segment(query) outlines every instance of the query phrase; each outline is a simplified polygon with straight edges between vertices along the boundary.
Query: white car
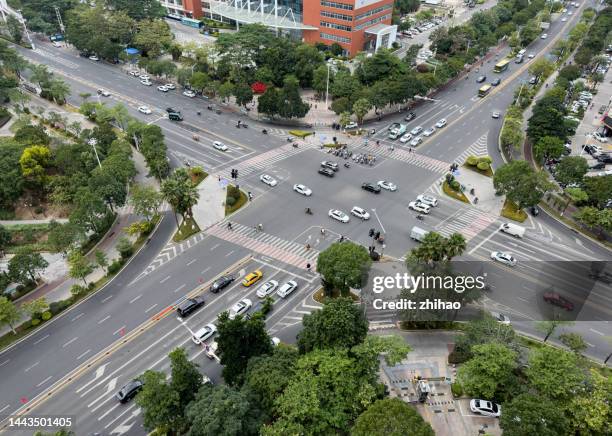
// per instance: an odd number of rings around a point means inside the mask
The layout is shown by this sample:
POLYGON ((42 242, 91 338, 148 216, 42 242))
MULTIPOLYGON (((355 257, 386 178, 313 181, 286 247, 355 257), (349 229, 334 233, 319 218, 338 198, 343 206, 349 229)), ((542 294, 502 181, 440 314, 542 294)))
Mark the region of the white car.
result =
POLYGON ((272 187, 276 186, 278 181, 271 176, 267 174, 263 174, 261 175, 260 176, 260 180, 264 183, 272 187))
POLYGON ((245 314, 252 306, 252 301, 246 298, 241 300, 236 303, 230 308, 229 315, 229 319, 235 319, 237 316, 245 314))
POLYGON ((478 399, 472 399, 470 402, 470 409, 473 413, 477 413, 485 416, 494 417, 499 417, 501 414, 501 406, 492 402, 478 399))
POLYGON ((562 17, 561 20, 561 22, 566 22, 567 20, 567 18, 566 17, 562 17))
POLYGON ((168 92, 168 88, 164 85, 161 85, 157 87, 157 90, 163 92, 168 92))
POLYGON ((367 220, 370 218, 370 214, 364 209, 360 207, 356 206, 354 206, 351 210, 351 214, 363 220, 367 220))
POLYGON ((281 342, 280 338, 276 337, 272 337, 271 340, 272 345, 276 347, 277 346, 281 343, 281 342))
POLYGON ((190 90, 186 90, 181 93, 185 96, 192 98, 196 96, 196 93, 194 91, 190 90))
POLYGON ((594 132, 592 135, 593 138, 602 143, 607 143, 607 137, 598 132, 594 132))
POLYGON ((528 59, 533 59, 535 56, 535 54, 533 53, 529 53, 528 55, 528 59))
POLYGON ((408 204, 409 209, 411 209, 418 212, 426 214, 429 214, 430 208, 428 205, 421 203, 417 201, 413 201, 408 204))
POLYGON ((168 90, 172 90, 176 89, 176 86, 172 83, 168 83, 164 85, 168 90))
POLYGON ((109 91, 101 89, 98 89, 97 91, 98 95, 101 95, 105 97, 109 97, 111 95, 109 91))
POLYGON ((410 141, 413 137, 410 133, 406 133, 400 138, 400 142, 402 143, 406 143, 410 141))
POLYGON ((100 60, 98 56, 96 55, 92 55, 88 57, 90 58, 89 59, 93 61, 98 61, 100 60))
POLYGON ((52 44, 53 46, 57 48, 61 48, 62 47, 61 43, 57 41, 53 41, 52 44))
POLYGON ((424 136, 429 137, 435 133, 435 128, 433 127, 426 129, 423 133, 424 136))
POLYGON ((344 129, 351 129, 359 127, 357 126, 359 125, 355 122, 351 122, 344 126, 344 129))
POLYGON ((150 76, 146 74, 143 74, 139 76, 139 79, 142 80, 146 81, 150 81, 150 76))
POLYGON ((422 137, 420 136, 418 136, 414 138, 410 143, 411 146, 418 146, 421 142, 422 144, 422 137))
POLYGON ((282 285, 278 291, 276 292, 279 297, 284 298, 286 297, 297 288, 298 285, 296 281, 292 280, 291 280, 286 283, 282 285))
POLYGON ((490 255, 491 259, 492 259, 499 262, 509 266, 515 266, 517 262, 516 260, 510 253, 504 252, 493 251, 490 255))
POLYGON ((218 150, 223 151, 227 151, 228 149, 228 147, 224 144, 219 141, 214 141, 213 143, 213 147, 218 150))
POLYGON ((214 324, 210 323, 195 332, 192 337, 192 341, 196 344, 201 344, 215 334, 217 330, 216 326, 214 324))
POLYGON ((490 312, 492 317, 500 323, 500 324, 509 325, 511 324, 510 318, 506 315, 501 313, 495 312, 490 312))
POLYGON ((547 39, 548 36, 547 33, 543 33, 541 36, 541 39, 547 39))
POLYGON ((330 209, 328 213, 328 216, 334 219, 343 223, 348 223, 350 219, 348 215, 341 211, 336 209, 330 209))
POLYGON ((127 73, 130 75, 136 77, 137 77, 141 74, 136 70, 131 70, 127 73))
POLYGON ((269 280, 264 283, 260 286, 259 287, 256 293, 257 297, 262 298, 264 298, 270 295, 275 291, 278 286, 278 282, 274 280, 269 280))
POLYGON ((151 82, 147 80, 140 80, 140 83, 146 86, 152 86, 152 82, 151 82))
POLYGON ((147 106, 139 106, 138 109, 138 111, 144 114, 148 114, 147 115, 152 113, 152 110, 147 106))
POLYGON ((492 118, 497 119, 499 119, 501 115, 502 114, 498 111, 494 111, 493 113, 492 111, 492 118))
POLYGON ((436 129, 437 128, 441 128, 445 126, 446 126, 447 122, 448 121, 444 118, 440 120, 435 124, 436 129))
POLYGON ((423 131, 423 127, 420 126, 416 126, 418 127, 413 128, 410 133, 414 136, 418 135, 423 131))
POLYGON ((307 196, 311 196, 312 194, 312 190, 306 186, 302 184, 296 184, 293 186, 293 190, 303 195, 307 196))
POLYGON ((435 197, 428 195, 422 194, 417 196, 416 200, 421 203, 432 207, 436 207, 438 205, 438 201, 435 197))
POLYGON ((567 14, 567 15, 571 16, 572 15, 572 11, 568 11, 567 14))
POLYGON ((382 188, 393 192, 397 190, 397 186, 394 183, 387 181, 382 180, 377 182, 377 185, 382 188))

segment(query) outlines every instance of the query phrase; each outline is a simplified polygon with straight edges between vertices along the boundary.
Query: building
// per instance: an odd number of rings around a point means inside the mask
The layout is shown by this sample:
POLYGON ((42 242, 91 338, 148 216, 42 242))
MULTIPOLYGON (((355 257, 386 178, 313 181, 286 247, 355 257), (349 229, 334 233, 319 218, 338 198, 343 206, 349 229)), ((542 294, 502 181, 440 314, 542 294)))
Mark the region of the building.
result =
POLYGON ((279 32, 291 34, 309 43, 340 44, 346 56, 353 56, 361 51, 374 51, 380 48, 390 48, 396 39, 397 26, 391 25, 393 0, 209 0, 161 0, 161 4, 167 8, 169 16, 175 18, 185 17, 198 19, 204 17, 227 22, 242 24, 261 23, 279 32))

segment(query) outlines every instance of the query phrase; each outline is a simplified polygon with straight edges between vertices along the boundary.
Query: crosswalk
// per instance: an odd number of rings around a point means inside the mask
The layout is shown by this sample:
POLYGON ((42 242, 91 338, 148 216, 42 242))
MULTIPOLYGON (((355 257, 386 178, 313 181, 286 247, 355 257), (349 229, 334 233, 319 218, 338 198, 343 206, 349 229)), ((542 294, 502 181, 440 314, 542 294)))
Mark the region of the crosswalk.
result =
POLYGON ((487 137, 486 133, 481 136, 453 161, 461 165, 466 161, 468 157, 472 155, 477 156, 488 156, 487 137))
POLYGON ((364 152, 386 158, 396 160, 426 169, 438 173, 446 173, 450 167, 450 163, 442 161, 408 150, 401 148, 382 146, 374 146, 376 145, 362 148, 364 152))
POLYGON ((305 245, 294 241, 289 241, 238 223, 232 223, 231 231, 224 223, 220 223, 211 227, 205 231, 205 233, 235 244, 239 245, 258 253, 299 268, 305 268, 308 263, 314 264, 319 253, 318 251, 312 248, 308 249, 305 245))
POLYGON ((497 221, 498 217, 487 213, 475 208, 470 208, 466 207, 458 210, 435 227, 436 231, 442 235, 447 237, 456 232, 461 234, 465 237, 466 241, 469 241, 493 223, 497 221))
POLYGON ((79 65, 73 62, 63 58, 55 53, 49 51, 39 46, 32 50, 32 51, 42 56, 47 58, 52 59, 56 62, 61 64, 71 69, 78 69, 79 65))

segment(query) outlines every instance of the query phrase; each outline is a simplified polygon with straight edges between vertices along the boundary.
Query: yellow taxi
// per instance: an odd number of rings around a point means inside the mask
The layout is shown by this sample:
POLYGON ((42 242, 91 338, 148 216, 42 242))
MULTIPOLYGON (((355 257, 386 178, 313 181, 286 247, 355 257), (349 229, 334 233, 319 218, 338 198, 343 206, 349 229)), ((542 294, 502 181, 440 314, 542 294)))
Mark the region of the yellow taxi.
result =
POLYGON ((255 283, 263 277, 263 274, 259 269, 248 274, 242 282, 242 286, 249 287, 255 283))

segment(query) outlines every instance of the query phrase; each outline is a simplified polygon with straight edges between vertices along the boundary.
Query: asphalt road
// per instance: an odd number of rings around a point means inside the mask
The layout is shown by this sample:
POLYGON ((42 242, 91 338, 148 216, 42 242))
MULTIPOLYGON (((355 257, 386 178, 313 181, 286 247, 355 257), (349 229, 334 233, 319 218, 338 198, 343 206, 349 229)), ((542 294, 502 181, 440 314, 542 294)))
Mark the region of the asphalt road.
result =
MULTIPOLYGON (((57 49, 44 44, 35 51, 22 52, 29 59, 47 64, 65 77, 73 88, 72 103, 80 104, 78 94, 104 88, 111 92, 110 100, 124 103, 135 116, 162 126, 173 162, 200 163, 208 170, 228 176, 230 168, 240 167, 239 184, 255 193, 255 200, 232 217, 234 231, 218 224, 180 247, 164 248, 166 240, 155 239, 112 284, 15 347, 0 354, 0 414, 13 413, 84 362, 181 298, 249 254, 288 273, 312 276, 303 270, 307 263, 314 263, 316 253, 341 236, 369 245, 368 230, 371 226, 386 233, 385 253, 400 259, 414 244, 407 235, 417 219, 406 208, 408 202, 423 191, 438 195, 441 204, 421 224, 445 234, 461 231, 472 236, 466 259, 487 259, 489 250, 503 248, 510 250, 523 262, 568 259, 610 259, 610 253, 583 237, 571 233, 555 221, 543 216, 530 220, 526 240, 515 241, 497 233, 500 221, 465 205, 440 196, 438 182, 451 164, 472 153, 496 156, 499 122, 490 118, 491 111, 506 108, 516 87, 527 78, 528 63, 511 65, 509 71, 501 74, 502 84, 484 100, 476 97, 475 73, 436 95, 436 101, 420 103, 412 126, 428 127, 444 116, 450 123, 411 152, 396 141, 393 152, 380 132, 381 147, 364 146, 361 139, 349 145, 352 152, 378 155, 375 166, 354 165, 341 169, 333 179, 316 174, 319 162, 331 156, 303 144, 297 150, 287 145, 283 129, 269 128, 271 135, 261 135, 261 124, 249 120, 249 129, 235 128, 239 115, 224 112, 219 115, 206 109, 206 102, 181 96, 177 91, 165 93, 140 85, 137 79, 120 72, 116 67, 80 58, 68 49, 57 49), (373 217, 366 223, 353 218, 346 225, 332 220, 326 214, 331 207, 349 211, 354 204, 369 209, 373 217), (398 191, 374 195, 359 189, 362 181, 391 180, 399 186, 398 191), (167 106, 178 107, 186 117, 184 123, 173 123, 162 117, 167 106), (313 189, 313 197, 305 198, 291 190, 294 183, 305 183, 313 189), (281 182, 274 189, 262 184, 257 178, 265 170, 281 182), (222 140, 231 150, 221 154, 210 147, 212 140, 222 140), (155 113, 148 116, 138 113, 135 108, 146 103, 155 113), (263 222, 264 232, 255 232, 252 227, 263 222), (305 206, 314 209, 312 217, 303 213, 305 206), (192 141, 193 134, 200 136, 200 141, 192 141)), ((131 416, 134 410, 115 405, 109 398, 116 387, 163 358, 176 345, 189 340, 184 327, 169 315, 129 345, 141 350, 155 343, 146 353, 147 358, 133 362, 120 369, 113 389, 98 381, 79 392, 88 397, 83 401, 75 391, 82 385, 68 385, 55 400, 44 403, 35 413, 72 410, 63 405, 74 404, 85 433, 106 426, 106 430, 136 422, 131 416)), ((304 287, 276 312, 286 320, 269 325, 275 334, 289 341, 299 327, 307 291, 304 287)), ((601 314, 589 313, 590 322, 581 322, 574 327, 592 346, 588 354, 600 358, 608 353, 603 336, 612 332, 607 320, 592 321, 601 314)), ((521 320, 536 319, 529 309, 537 293, 517 290, 526 301, 521 305, 505 294, 494 301, 498 308, 513 308, 512 317, 521 320)), ((201 325, 215 318, 216 314, 237 300, 229 290, 210 302, 188 325, 201 325)), ((539 273, 521 265, 513 271, 500 267, 500 282, 531 284, 539 273)), ((109 357, 102 377, 109 383, 110 368, 120 368, 134 353, 128 346, 109 357)), ((595 307, 608 303, 606 290, 598 284, 592 291, 595 307)), ((539 54, 550 44, 550 40, 538 40, 527 51, 539 54)), ((553 23, 549 35, 567 32, 570 23, 553 23)), ((403 113, 371 124, 379 132, 403 113)), ((494 59, 480 70, 492 81, 494 59)), ((214 379, 219 374, 204 361, 203 368, 214 379)), ((191 346, 192 357, 200 359, 199 351, 191 346)), ((171 226, 173 220, 166 218, 162 226, 171 226)), ((137 430, 134 425, 117 433, 137 430)), ((89 369, 96 372, 100 361, 89 369)))

